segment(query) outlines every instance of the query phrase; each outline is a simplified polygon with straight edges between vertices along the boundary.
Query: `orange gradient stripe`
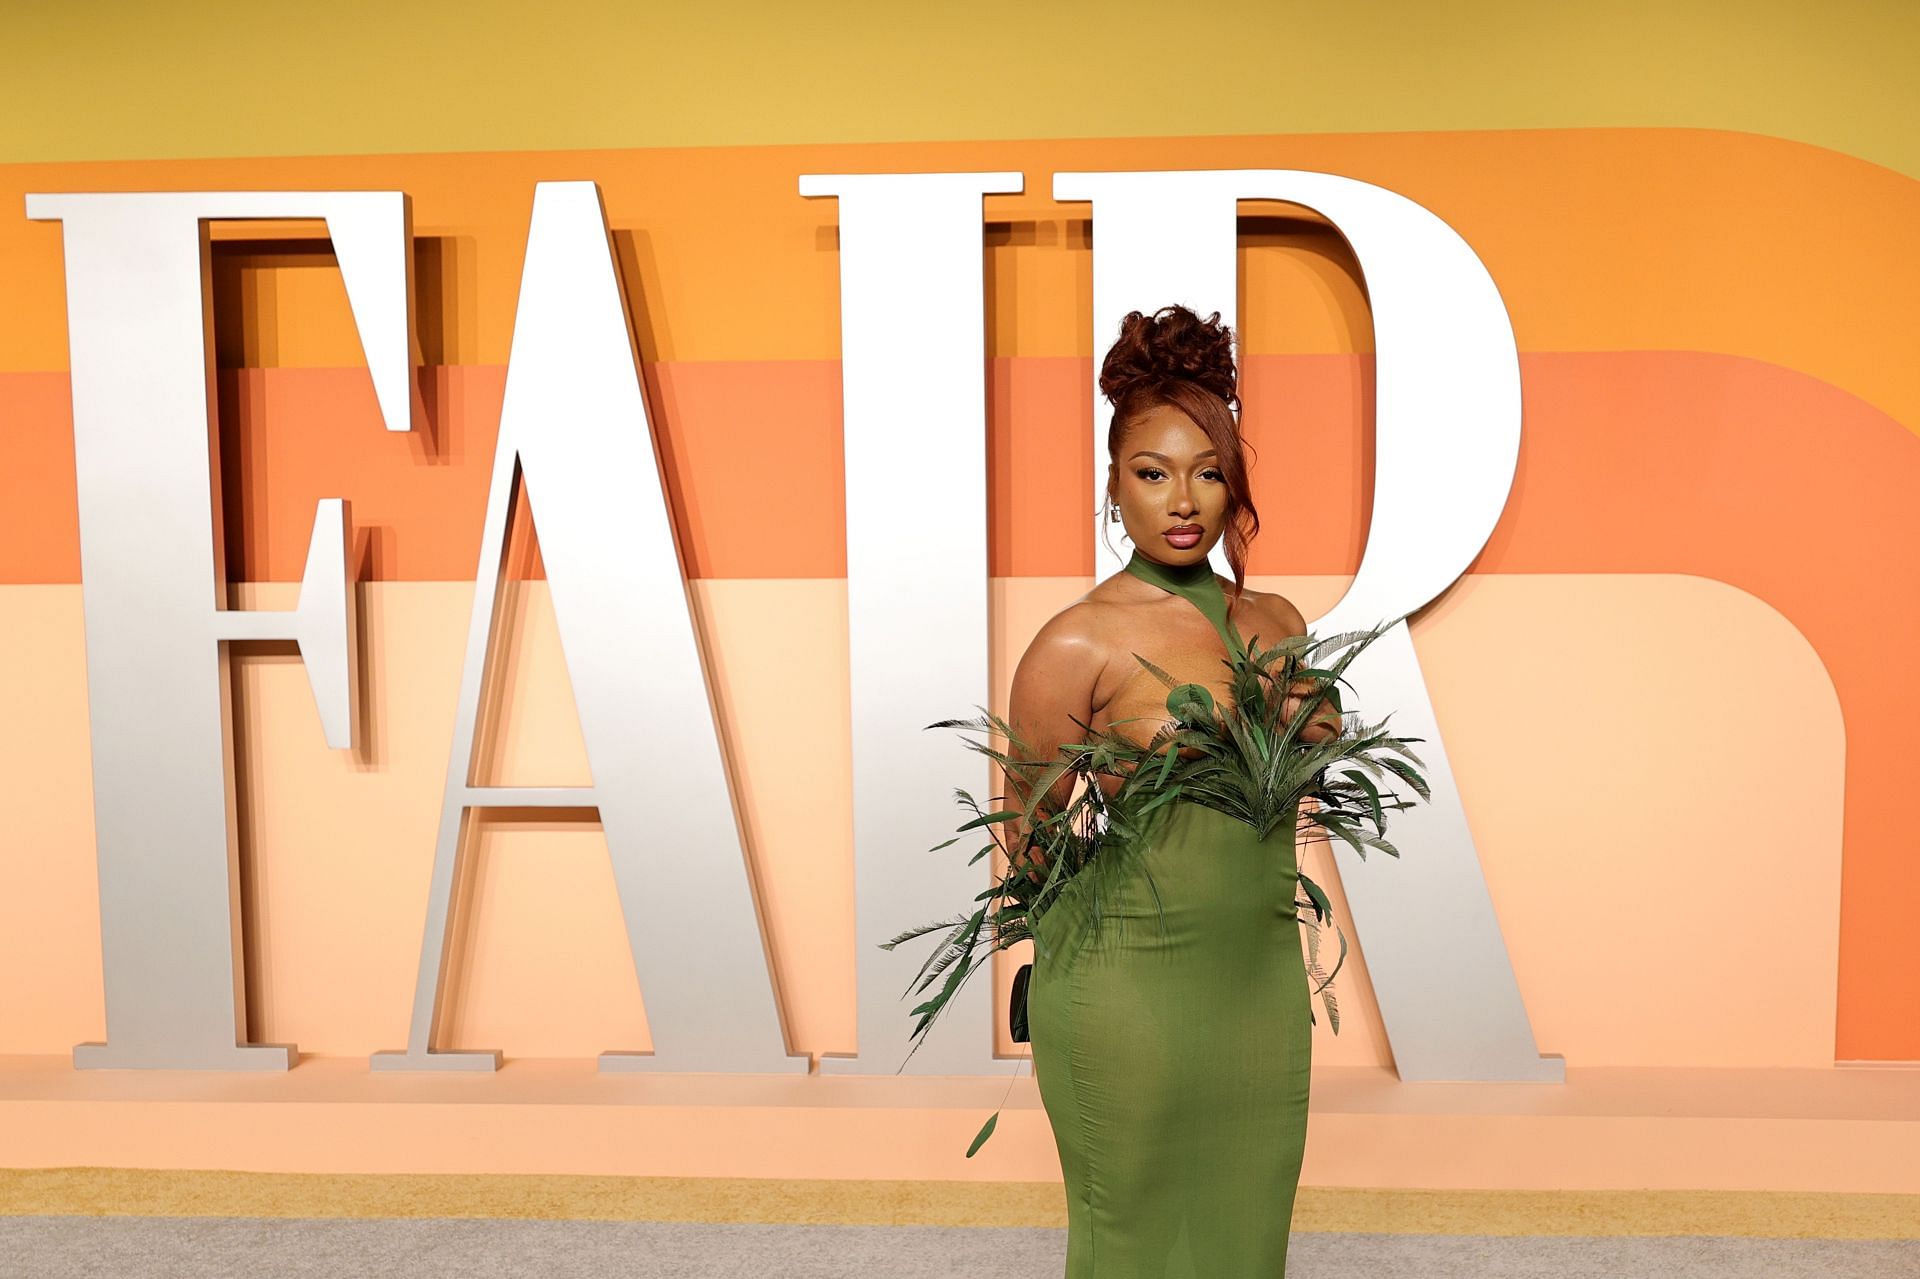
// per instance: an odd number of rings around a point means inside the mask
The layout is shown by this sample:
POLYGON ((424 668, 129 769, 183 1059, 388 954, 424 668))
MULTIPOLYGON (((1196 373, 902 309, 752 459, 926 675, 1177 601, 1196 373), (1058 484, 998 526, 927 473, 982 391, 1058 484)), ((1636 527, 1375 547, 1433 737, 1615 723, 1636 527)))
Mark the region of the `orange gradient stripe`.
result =
MULTIPOLYGON (((1694 549, 1723 546, 1757 573, 1784 563, 1789 577, 1852 544, 1903 553, 1881 526, 1910 505, 1899 486, 1920 478, 1898 459, 1920 458, 1920 442, 1873 408, 1811 379, 1749 360, 1688 353, 1523 354, 1525 422, 1519 482, 1477 571, 1705 571, 1694 549), (1850 487, 1861 467, 1895 482, 1885 509, 1863 501, 1850 487), (1661 510, 1645 508, 1649 492, 1665 492, 1661 510)), ((504 376, 500 368, 446 368, 422 373, 432 426, 422 433, 385 433, 361 369, 226 370, 220 376, 230 575, 236 580, 298 581, 315 501, 333 495, 352 499, 367 580, 470 580, 476 570, 504 376)), ((844 577, 846 517, 837 361, 653 365, 644 374, 689 577, 844 577)), ((1252 573, 1353 573, 1364 542, 1369 494, 1364 423, 1371 415, 1371 356, 1254 356, 1246 361, 1244 431, 1255 453, 1254 492, 1264 523, 1249 566, 1252 573)), ((1092 572, 1089 360, 1021 358, 988 363, 989 561, 994 576, 1068 576, 1092 572)), ((16 528, 0 546, 0 582, 76 582, 80 575, 70 410, 64 374, 0 374, 14 457, 0 477, 0 499, 16 528)), ((1744 567, 1706 573, 1747 586, 1744 567)))
MULTIPOLYGON (((985 199, 992 355, 1091 355, 1096 345, 1086 310, 1090 265, 1087 205, 1050 200, 1051 173, 1075 169, 1290 167, 1329 171, 1380 184, 1424 203, 1466 237, 1504 293, 1523 350, 1675 349, 1738 354, 1800 370, 1839 387, 1920 430, 1920 363, 1910 358, 1910 299, 1920 293, 1920 182, 1834 151, 1757 135, 1697 129, 1487 130, 1483 132, 1022 141, 17 165, 0 168, 0 208, 21 209, 24 192, 152 189, 371 188, 406 190, 413 199, 425 364, 497 364, 505 362, 533 187, 538 180, 589 178, 601 183, 646 361, 826 359, 838 356, 837 201, 799 197, 796 178, 805 172, 1021 169, 1029 194, 985 199)), ((1363 300, 1339 235, 1289 205, 1249 203, 1245 350, 1257 353, 1336 353, 1371 349, 1363 300)), ((59 227, 0 217, 0 272, 11 294, 0 320, 0 370, 60 370, 67 364, 59 227)), ((265 361, 340 367, 360 362, 340 292, 331 317, 305 311, 266 345, 265 361)), ((333 282, 273 285, 298 292, 338 290, 333 282)))

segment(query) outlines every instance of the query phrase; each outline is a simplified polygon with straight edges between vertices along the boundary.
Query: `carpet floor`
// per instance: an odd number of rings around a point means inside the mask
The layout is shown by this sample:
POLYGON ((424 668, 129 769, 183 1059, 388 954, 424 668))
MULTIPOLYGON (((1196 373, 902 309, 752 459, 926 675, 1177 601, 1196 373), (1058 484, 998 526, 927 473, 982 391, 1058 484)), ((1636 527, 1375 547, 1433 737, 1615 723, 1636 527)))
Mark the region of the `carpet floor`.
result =
MULTIPOLYGON (((1058 1279, 1064 1265, 1065 1232, 1050 1228, 722 1224, 670 1222, 431 1219, 383 1220, 189 1217, 0 1217, 0 1272, 23 1279, 92 1279, 96 1276, 163 1276, 169 1279, 271 1274, 280 1279, 391 1275, 419 1279, 539 1276, 558 1279, 867 1279, 880 1275, 951 1279, 1058 1279)), ((1920 1241, 1783 1239, 1726 1237, 1559 1237, 1300 1233, 1293 1238, 1289 1279, 1696 1279, 1913 1279, 1920 1274, 1920 1241)))

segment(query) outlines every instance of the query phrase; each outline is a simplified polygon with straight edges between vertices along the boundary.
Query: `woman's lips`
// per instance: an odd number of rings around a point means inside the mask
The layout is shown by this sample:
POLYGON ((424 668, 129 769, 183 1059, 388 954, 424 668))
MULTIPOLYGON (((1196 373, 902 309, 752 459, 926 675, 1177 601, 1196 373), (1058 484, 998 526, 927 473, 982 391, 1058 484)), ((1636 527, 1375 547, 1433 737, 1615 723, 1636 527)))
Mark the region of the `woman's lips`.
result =
POLYGON ((1204 530, 1197 527, 1191 527, 1182 529, 1168 530, 1163 535, 1170 544, 1179 549, 1190 549, 1197 545, 1204 534, 1204 530))

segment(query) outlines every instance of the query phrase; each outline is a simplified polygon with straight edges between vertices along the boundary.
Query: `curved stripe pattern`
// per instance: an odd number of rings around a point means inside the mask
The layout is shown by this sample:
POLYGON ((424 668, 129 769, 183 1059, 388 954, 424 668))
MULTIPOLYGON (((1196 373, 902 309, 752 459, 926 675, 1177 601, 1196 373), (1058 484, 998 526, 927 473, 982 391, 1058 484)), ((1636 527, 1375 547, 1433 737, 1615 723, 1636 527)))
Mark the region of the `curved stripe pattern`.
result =
MULTIPOLYGON (((182 187, 399 186, 415 196, 425 384, 438 426, 433 439, 379 433, 335 274, 300 225, 216 253, 216 315, 224 363, 221 400, 229 443, 230 563, 252 581, 297 578, 312 498, 346 492, 361 523, 379 526, 363 570, 376 581, 470 578, 532 182, 564 174, 600 179, 638 306, 641 343, 693 575, 720 577, 844 576, 832 213, 797 197, 795 174, 854 168, 1021 167, 1036 190, 1055 168, 1278 165, 1330 169, 1389 185, 1429 204, 1476 245, 1503 291, 1524 351, 1527 431, 1514 498, 1475 572, 1692 572, 1732 583, 1769 602, 1807 635, 1830 671, 1847 717, 1849 754, 1837 1057, 1920 1060, 1920 938, 1897 917, 1897 903, 1920 900, 1920 869, 1904 856, 1897 733, 1919 697, 1900 674, 1920 578, 1912 494, 1920 480, 1920 386, 1911 298, 1920 292, 1920 185, 1893 169, 1772 137, 1688 129, 1589 129, 1486 132, 669 150, 10 166, 0 169, 0 206, 34 190, 182 187)), ((1254 572, 1350 573, 1365 525, 1359 425, 1370 410, 1365 297, 1331 230, 1281 206, 1248 210, 1247 429, 1272 462, 1258 474, 1271 537, 1257 548, 1254 572), (1320 460, 1320 484, 1289 484, 1284 458, 1297 447, 1320 460)), ((1084 219, 1039 194, 987 200, 995 575, 1076 575, 1091 560, 1086 528, 1057 478, 1079 470, 1091 351, 1079 298, 1089 249, 1084 219)), ((0 266, 11 284, 0 332, 0 404, 13 452, 0 481, 0 583, 74 582, 78 575, 58 227, 0 218, 0 266)), ((539 566, 523 527, 527 573, 539 566)))

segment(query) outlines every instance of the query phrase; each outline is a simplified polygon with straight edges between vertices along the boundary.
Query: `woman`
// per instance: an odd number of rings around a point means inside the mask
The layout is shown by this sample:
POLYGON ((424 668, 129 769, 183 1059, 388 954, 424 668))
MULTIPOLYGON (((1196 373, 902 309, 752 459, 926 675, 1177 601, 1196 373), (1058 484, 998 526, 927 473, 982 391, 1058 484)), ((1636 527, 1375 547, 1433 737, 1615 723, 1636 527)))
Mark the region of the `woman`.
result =
MULTIPOLYGON (((1032 926, 1039 940, 1026 997, 1035 1075, 1056 1140, 1068 1194, 1068 1279, 1251 1279, 1282 1275, 1306 1128, 1311 1053, 1309 987, 1295 913, 1297 868, 1290 820, 1263 842, 1250 826, 1183 798, 1158 808, 1141 838, 1077 871, 1032 926), (1086 881, 1102 876, 1096 917, 1086 881)), ((1284 597, 1244 588, 1246 548, 1258 528, 1238 426, 1231 335, 1223 325, 1178 306, 1128 315, 1102 366, 1100 388, 1113 404, 1106 514, 1134 543, 1130 562, 1049 621, 1022 657, 1011 686, 1009 719, 1036 760, 1084 736, 1074 719, 1147 743, 1166 721, 1166 688, 1134 656, 1145 657, 1177 680, 1204 684, 1226 701, 1228 648, 1256 635, 1264 646, 1305 631, 1304 618, 1284 597), (1207 560, 1223 537, 1234 576, 1230 598, 1207 560)), ((1329 706, 1301 736, 1315 742, 1338 732, 1338 714, 1329 706)), ((1071 774, 1041 807, 1057 812, 1070 796, 1071 774)), ((1285 714, 1315 687, 1299 683, 1285 714)))

